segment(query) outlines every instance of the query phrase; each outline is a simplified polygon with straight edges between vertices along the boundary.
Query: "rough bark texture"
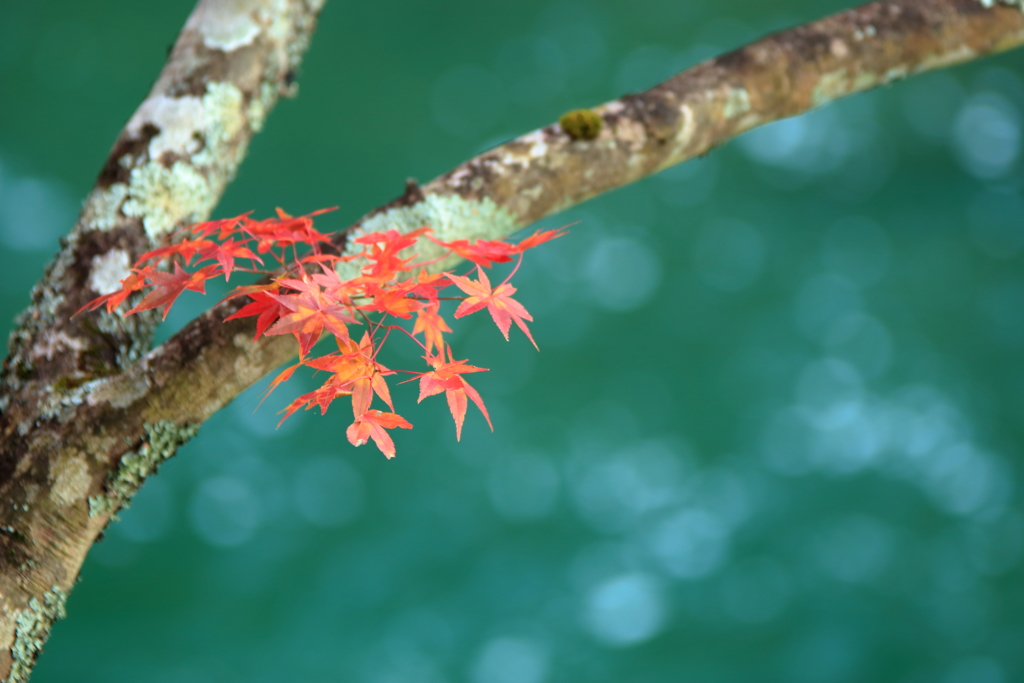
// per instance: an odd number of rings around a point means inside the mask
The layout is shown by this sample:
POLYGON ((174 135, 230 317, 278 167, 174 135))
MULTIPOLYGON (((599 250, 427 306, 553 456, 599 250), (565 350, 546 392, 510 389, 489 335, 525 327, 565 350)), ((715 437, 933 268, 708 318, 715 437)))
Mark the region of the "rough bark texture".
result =
POLYGON ((154 315, 124 319, 106 314, 71 316, 98 293, 114 291, 136 257, 160 243, 173 229, 207 218, 240 164, 250 140, 280 96, 293 92, 295 74, 324 0, 201 0, 185 24, 161 74, 118 138, 74 228, 32 294, 32 305, 20 315, 10 339, 0 387, 0 550, 0 679, 25 681, 54 619, 62 615, 64 599, 77 577, 86 552, 116 510, 158 462, 194 431, 183 422, 136 422, 118 409, 143 389, 134 380, 150 346, 154 315))
MULTIPOLYGON (((207 418, 245 388, 294 354, 294 343, 279 336, 253 342, 251 321, 222 322, 239 304, 224 304, 205 314, 159 348, 145 355, 150 322, 123 321, 103 315, 68 318, 84 302, 116 285, 132 258, 181 223, 203 219, 232 173, 251 134, 278 93, 286 88, 317 11, 313 2, 203 1, 191 18, 163 76, 122 135, 66 247, 38 288, 12 339, 2 396, 0 482, 6 504, 0 511, 0 608, 0 668, 12 680, 22 680, 57 616, 88 549, 116 509, 125 504, 144 478, 207 418), (224 7, 269 10, 272 4, 281 13, 247 23, 244 11, 229 22, 224 7), (204 127, 176 126, 201 108, 204 127), (213 37, 201 28, 206 21, 220 27, 213 37)), ((392 227, 404 230, 429 224, 441 238, 505 236, 543 217, 697 155, 754 126, 802 112, 837 98, 923 71, 973 59, 1024 44, 1024 13, 1005 6, 986 7, 978 0, 899 0, 869 4, 768 38, 699 65, 650 90, 596 107, 602 126, 567 130, 555 123, 491 150, 421 187, 411 184, 403 196, 365 216, 348 233, 392 227)))

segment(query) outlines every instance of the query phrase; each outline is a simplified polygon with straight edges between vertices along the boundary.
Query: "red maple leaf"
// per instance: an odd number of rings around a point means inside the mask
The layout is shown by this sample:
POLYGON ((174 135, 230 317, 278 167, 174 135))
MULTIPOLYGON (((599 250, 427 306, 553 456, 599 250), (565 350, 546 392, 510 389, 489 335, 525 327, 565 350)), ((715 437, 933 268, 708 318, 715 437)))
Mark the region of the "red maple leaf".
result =
POLYGON ((136 263, 139 264, 152 260, 160 260, 172 255, 181 255, 187 265, 195 255, 203 250, 214 246, 213 242, 204 239, 194 240, 185 239, 178 243, 156 249, 145 253, 139 257, 136 263))
POLYGON ((354 243, 366 245, 370 248, 361 255, 373 263, 362 269, 362 274, 367 277, 380 279, 384 281, 392 279, 396 273, 409 270, 408 263, 416 256, 411 256, 407 258, 399 258, 398 253, 416 243, 420 235, 429 232, 429 228, 423 227, 404 234, 394 229, 383 232, 368 233, 355 239, 354 243))
POLYGON ((128 276, 120 280, 121 289, 96 298, 91 301, 78 310, 72 317, 76 316, 85 311, 93 311, 105 303, 108 313, 113 313, 128 296, 137 291, 141 290, 145 287, 146 277, 156 269, 148 267, 133 272, 128 276))
POLYGON ((411 295, 421 298, 431 303, 436 303, 438 300, 438 290, 442 289, 448 286, 444 281, 446 278, 446 273, 430 273, 424 270, 419 273, 415 278, 410 278, 402 283, 402 287, 411 295))
POLYGON ((163 306, 163 320, 167 315, 177 298, 186 290, 194 291, 205 294, 205 281, 220 274, 219 266, 209 265, 195 272, 187 272, 176 261, 174 274, 150 269, 145 275, 146 281, 155 286, 137 305, 128 311, 125 315, 129 315, 163 306))
POLYGON ((350 302, 352 293, 358 289, 350 280, 342 280, 337 271, 332 267, 327 267, 321 266, 322 273, 312 275, 310 279, 319 286, 322 287, 325 295, 346 304, 350 302))
POLYGON ((394 229, 381 232, 366 233, 355 239, 355 243, 378 247, 382 253, 400 251, 415 244, 420 236, 431 231, 426 226, 404 233, 394 229))
POLYGON ((305 291, 295 295, 270 294, 270 296, 291 311, 279 319, 265 334, 270 335, 295 334, 300 343, 300 356, 305 356, 318 340, 325 328, 337 337, 342 338, 348 337, 347 323, 358 323, 349 315, 347 307, 324 295, 317 286, 316 290, 305 291))
POLYGON ((229 240, 219 244, 211 242, 199 252, 202 260, 214 260, 219 263, 225 275, 225 281, 229 281, 230 275, 235 268, 235 258, 243 258, 258 262, 262 265, 263 261, 246 246, 244 241, 229 240))
POLYGON ((356 419, 348 428, 346 434, 349 442, 358 447, 365 444, 371 438, 384 455, 389 459, 395 456, 395 446, 386 429, 401 428, 408 429, 413 428, 411 424, 399 415, 378 410, 368 410, 356 419))
POLYGON ((420 393, 418 402, 429 396, 444 392, 457 429, 457 440, 461 440, 461 432, 467 408, 467 397, 473 401, 481 411, 493 432, 493 427, 484 403, 478 392, 460 375, 467 373, 486 371, 487 369, 467 365, 465 360, 454 360, 449 346, 448 348, 448 361, 445 361, 444 347, 436 356, 429 355, 425 357, 434 370, 424 373, 420 377, 420 393))
POLYGON ((484 271, 477 267, 479 279, 475 281, 465 277, 450 274, 446 276, 464 292, 469 295, 456 310, 455 317, 460 318, 473 313, 486 307, 499 329, 507 340, 511 323, 514 322, 527 336, 537 349, 537 346, 524 320, 533 321, 532 317, 522 305, 510 297, 518 290, 506 281, 493 289, 484 271))
POLYGON ((511 254, 517 253, 516 246, 506 242, 497 240, 482 240, 478 239, 471 242, 467 239, 460 239, 449 242, 444 242, 428 235, 428 239, 441 246, 478 265, 489 268, 494 263, 508 262, 512 260, 511 254))
POLYGON ((516 246, 516 252, 521 253, 528 249, 532 248, 551 240, 565 235, 568 232, 564 230, 548 230, 546 231, 537 231, 532 235, 520 241, 516 246))
POLYGON ((278 291, 277 285, 265 286, 260 285, 249 288, 240 288, 253 290, 248 292, 237 292, 228 298, 232 298, 240 294, 245 293, 254 300, 226 319, 226 321, 253 316, 257 316, 256 334, 254 339, 258 339, 264 332, 268 328, 276 322, 290 310, 274 298, 272 294, 278 291))
POLYGON ((315 247, 320 243, 330 242, 330 238, 313 228, 312 217, 325 212, 334 210, 334 208, 321 210, 304 216, 294 217, 277 208, 278 218, 255 221, 247 218, 243 219, 242 230, 257 241, 257 252, 265 253, 275 248, 282 248, 291 247, 297 244, 304 244, 315 247))
POLYGON ((488 240, 478 239, 471 242, 467 239, 460 239, 449 242, 444 242, 428 235, 428 239, 439 245, 480 266, 488 268, 494 263, 510 262, 513 255, 519 254, 538 245, 566 234, 564 231, 550 230, 546 231, 538 231, 517 244, 512 244, 499 240, 488 240))
POLYGON ((251 212, 234 217, 205 222, 194 225, 187 229, 198 236, 202 239, 208 238, 219 231, 218 239, 222 241, 239 231, 239 227, 248 217, 251 212))

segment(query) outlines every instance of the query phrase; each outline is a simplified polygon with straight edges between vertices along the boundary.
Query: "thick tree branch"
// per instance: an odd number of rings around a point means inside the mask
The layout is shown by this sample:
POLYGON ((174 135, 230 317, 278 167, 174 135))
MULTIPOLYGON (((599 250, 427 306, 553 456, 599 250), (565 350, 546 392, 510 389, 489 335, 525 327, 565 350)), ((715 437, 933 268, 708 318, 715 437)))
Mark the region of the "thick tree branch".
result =
MULTIPOLYGON (((0 675, 6 681, 24 681, 92 543, 108 521, 112 508, 90 516, 89 498, 110 488, 125 445, 79 438, 64 442, 65 434, 86 431, 82 388, 102 377, 117 378, 148 351, 156 318, 150 315, 135 319, 105 315, 71 316, 97 294, 115 290, 137 256, 159 244, 170 231, 207 217, 243 159, 248 143, 280 96, 294 91, 293 80, 324 0, 200 0, 184 27, 156 83, 122 131, 71 234, 32 293, 32 304, 19 318, 11 336, 0 389, 0 491, 5 504, 0 511, 0 675)), ((149 427, 149 453, 170 449, 188 435, 149 427)), ((111 406, 127 399, 113 396, 111 406)))
MULTIPOLYGON (((168 342, 143 356, 146 331, 103 315, 68 324, 66 316, 105 287, 108 269, 123 272, 129 260, 111 255, 121 249, 130 258, 178 224, 203 217, 241 155, 237 143, 209 148, 219 160, 197 163, 213 139, 246 139, 258 115, 237 128, 223 123, 193 148, 158 124, 175 119, 165 106, 150 105, 167 115, 144 114, 132 120, 72 236, 68 247, 49 272, 12 343, 5 398, 10 401, 2 419, 4 449, 0 485, 9 504, 0 512, 5 528, 6 559, 0 559, 0 647, 14 642, 24 615, 42 615, 41 624, 57 612, 90 545, 119 505, 124 505, 143 478, 190 436, 193 428, 258 379, 294 354, 294 343, 278 337, 252 342, 252 323, 222 323, 238 304, 226 303, 195 320, 168 342), (201 175, 198 193, 181 192, 201 175)), ((898 0, 877 2, 784 32, 699 65, 640 95, 630 95, 596 108, 603 126, 594 138, 556 123, 484 153, 422 187, 409 187, 402 197, 362 218, 348 233, 393 227, 404 230, 429 224, 441 239, 505 236, 545 216, 700 154, 757 125, 798 114, 845 95, 1024 44, 1024 13, 1006 6, 985 7, 979 0, 898 0)), ((255 71, 223 64, 217 78, 262 74, 258 88, 243 91, 243 105, 228 108, 247 112, 266 84, 273 93, 288 81, 286 63, 277 80, 265 76, 270 65, 255 71)), ((206 100, 224 81, 177 77, 157 97, 192 98, 206 111, 206 100)), ((255 47, 220 37, 215 51, 232 57, 255 47)), ((211 68, 221 60, 204 57, 208 48, 179 50, 211 68)), ((201 3, 181 40, 213 3, 201 3)), ((307 31, 264 34, 304 39, 307 31)), ((311 22, 316 10, 303 5, 311 22)))
MULTIPOLYGON (((1001 5, 988 10, 975 0, 905 0, 873 3, 775 35, 696 66, 641 94, 630 95, 595 108, 604 125, 595 140, 575 140, 557 124, 533 131, 470 160, 422 187, 410 185, 403 196, 361 218, 338 242, 342 249, 347 235, 394 227, 404 231, 429 224, 441 239, 504 237, 546 216, 700 154, 757 125, 801 113, 832 100, 920 72, 964 62, 1024 44, 1024 13, 1001 5)), ((241 304, 230 301, 209 311, 153 352, 132 370, 148 388, 124 414, 146 415, 135 420, 137 430, 142 420, 202 421, 254 381, 295 355, 295 346, 273 336, 253 343, 251 322, 222 323, 241 304)), ((436 256, 432 243, 421 241, 417 249, 425 256, 436 256)))

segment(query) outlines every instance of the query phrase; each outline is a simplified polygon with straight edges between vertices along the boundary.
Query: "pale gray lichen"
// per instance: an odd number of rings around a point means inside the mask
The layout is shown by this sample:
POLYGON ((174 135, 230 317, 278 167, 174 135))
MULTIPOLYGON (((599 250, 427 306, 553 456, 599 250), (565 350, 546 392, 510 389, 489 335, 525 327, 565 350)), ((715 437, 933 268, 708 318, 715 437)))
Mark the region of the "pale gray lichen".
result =
POLYGON ((278 87, 274 84, 269 82, 263 82, 260 86, 258 93, 253 97, 248 106, 246 112, 249 122, 250 129, 254 132, 259 132, 262 128, 269 112, 277 100, 278 87))
POLYGON ((186 223, 197 222, 207 217, 217 197, 206 178, 189 164, 177 160, 169 170, 158 162, 150 161, 142 166, 131 170, 128 197, 120 209, 125 216, 141 218, 148 237, 155 242, 180 222, 186 223))
POLYGON ((145 124, 154 125, 160 132, 150 140, 147 152, 148 160, 130 171, 128 184, 116 183, 103 190, 95 190, 87 200, 83 217, 84 224, 93 229, 108 230, 120 224, 120 215, 140 218, 149 238, 155 242, 178 225, 204 220, 213 208, 216 200, 244 152, 244 144, 239 144, 240 134, 246 123, 246 115, 254 111, 264 118, 266 107, 246 110, 242 91, 230 82, 208 83, 203 97, 186 96, 175 98, 159 95, 146 99, 126 126, 127 133, 137 137, 145 124), (169 168, 164 163, 166 154, 182 157, 169 168), (226 165, 225 171, 204 169, 217 169, 226 165))
POLYGON ((107 403, 116 408, 126 408, 145 395, 151 386, 148 370, 148 361, 144 358, 139 364, 131 367, 125 372, 88 382, 82 386, 83 390, 82 399, 90 405, 96 405, 107 403))
POLYGON ((851 76, 845 68, 823 74, 812 92, 812 106, 817 107, 854 92, 862 91, 905 75, 905 67, 894 67, 882 76, 870 71, 859 72, 851 76))
POLYGON ((232 146, 239 138, 239 134, 246 123, 244 101, 244 95, 238 87, 228 82, 212 82, 207 84, 205 93, 202 98, 202 106, 204 125, 203 130, 204 148, 190 158, 195 166, 214 166, 226 163, 231 172, 245 148, 233 151, 232 146))
POLYGON ((93 257, 88 281, 91 289, 99 295, 104 295, 112 293, 121 289, 121 280, 129 276, 131 272, 130 267, 130 256, 126 250, 114 248, 105 253, 93 257))
MULTIPOLYGON (((643 149, 648 143, 648 131, 643 122, 631 117, 621 117, 616 120, 614 124, 614 133, 615 141, 619 143, 625 143, 631 153, 636 153, 643 149)), ((635 154, 629 160, 630 164, 637 163, 642 158, 635 154)))
POLYGON ((35 597, 29 600, 28 607, 20 612, 16 620, 15 640, 11 648, 12 665, 5 683, 23 683, 28 680, 35 662, 47 639, 54 623, 66 616, 67 593, 58 586, 53 585, 50 590, 44 593, 41 600, 35 597))
MULTIPOLYGON (((159 132, 150 139, 148 146, 148 159, 157 161, 167 152, 181 156, 190 155, 199 150, 200 142, 194 135, 195 131, 202 129, 204 121, 204 109, 199 97, 189 95, 178 97, 170 97, 158 93, 146 99, 137 109, 125 127, 125 132, 131 137, 139 139, 146 124, 155 127, 159 132)), ((132 160, 128 158, 129 166, 132 160)))
POLYGON ((109 231, 121 223, 120 208, 128 196, 128 186, 123 183, 116 183, 104 189, 98 188, 93 190, 88 197, 83 208, 81 222, 87 229, 109 231))
POLYGON ((723 114, 727 119, 731 119, 746 113, 752 108, 748 91, 744 88, 730 88, 726 96, 725 102, 723 106, 723 114))
POLYGON ((86 346, 81 339, 69 336, 64 330, 53 331, 48 329, 30 350, 30 357, 34 359, 46 358, 51 361, 54 357, 69 352, 76 353, 85 350, 86 346))
POLYGON ((945 52, 941 52, 927 56, 920 61, 915 68, 915 72, 919 73, 927 71, 941 69, 969 61, 977 57, 978 53, 968 45, 960 45, 960 46, 945 52))
MULTIPOLYGON (((358 253, 364 246, 356 244, 354 240, 363 234, 394 229, 401 233, 406 233, 425 226, 430 227, 435 238, 447 242, 459 239, 500 239, 511 235, 523 226, 520 220, 510 211, 486 196, 483 200, 467 199, 455 194, 451 195, 429 194, 420 201, 410 206, 396 207, 367 218, 349 238, 347 253, 358 253)), ((432 260, 444 254, 445 249, 422 237, 412 249, 422 261, 432 260)), ((344 278, 358 277, 361 264, 357 261, 339 263, 338 272, 344 278)), ((431 270, 440 271, 450 267, 459 261, 461 257, 451 256, 431 266, 431 270)))
POLYGON ((55 419, 62 422, 72 414, 73 407, 82 403, 81 390, 77 388, 70 391, 62 391, 51 387, 39 403, 39 413, 44 419, 51 420, 55 419))
POLYGON ((161 464, 174 455, 178 448, 196 435, 200 425, 196 423, 181 425, 171 421, 162 421, 155 424, 144 424, 146 434, 141 447, 122 456, 118 469, 110 475, 106 483, 107 495, 89 497, 90 517, 113 512, 129 506, 130 501, 147 477, 155 473, 161 464))
POLYGON ((849 91, 849 77, 845 68, 822 74, 812 92, 812 106, 815 107, 823 105, 845 94, 849 91))
POLYGON ((261 28, 257 14, 266 3, 265 0, 236 0, 228 3, 210 2, 200 3, 191 14, 185 26, 185 30, 197 30, 203 37, 203 41, 207 48, 229 52, 249 44, 260 34, 261 28))

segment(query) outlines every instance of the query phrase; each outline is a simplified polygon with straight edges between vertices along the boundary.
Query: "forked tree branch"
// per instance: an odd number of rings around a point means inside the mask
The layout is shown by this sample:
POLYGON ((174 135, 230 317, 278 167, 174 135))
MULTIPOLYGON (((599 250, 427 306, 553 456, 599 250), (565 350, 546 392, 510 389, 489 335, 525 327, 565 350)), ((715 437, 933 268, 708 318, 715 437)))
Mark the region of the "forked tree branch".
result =
MULTIPOLYGON (((156 318, 153 314, 137 319, 95 315, 71 317, 99 292, 112 291, 137 257, 160 243, 173 229, 207 218, 242 160, 249 142, 279 97, 293 92, 295 75, 324 0, 199 0, 178 38, 159 77, 118 138, 74 228, 32 294, 32 302, 15 323, 0 385, 0 558, 0 678, 10 682, 26 680, 54 619, 62 613, 64 599, 77 577, 87 551, 106 524, 112 510, 90 515, 89 498, 107 495, 127 444, 114 445, 103 424, 88 424, 87 407, 96 394, 83 389, 100 378, 119 378, 149 351, 156 318)), ((148 468, 143 467, 120 486, 124 491, 140 482, 148 468)), ((103 418, 118 424, 116 410, 103 418)), ((108 408, 127 400, 112 396, 108 408)))
MULTIPOLYGON (((294 355, 294 342, 278 336, 254 342, 252 321, 223 322, 240 304, 217 305, 151 353, 143 354, 149 331, 103 313, 68 324, 69 313, 111 284, 111 273, 123 273, 132 257, 177 226, 204 217, 238 161, 259 114, 244 118, 264 91, 274 94, 290 80, 287 72, 301 51, 287 52, 290 39, 304 43, 318 6, 278 0, 281 12, 291 12, 291 32, 266 30, 287 15, 268 15, 265 23, 253 20, 251 44, 223 39, 208 67, 224 62, 209 80, 166 76, 178 84, 159 95, 176 101, 190 96, 203 107, 207 142, 194 150, 167 125, 174 117, 136 114, 118 145, 65 250, 48 273, 14 335, 3 392, 1 489, 7 504, 0 511, 5 554, 0 559, 0 648, 13 647, 12 653, 0 658, 0 670, 27 671, 89 548, 117 508, 124 505, 144 478, 205 420, 243 390, 294 355), (225 82, 243 93, 222 120, 209 99, 230 91, 225 82), (266 59, 260 68, 240 68, 232 58, 249 51, 266 59), (139 199, 140 185, 160 188, 159 199, 139 199), (258 47, 263 39, 278 46, 277 62, 258 47), (178 163, 199 169, 175 176, 178 163), (240 140, 222 148, 215 140, 240 140)), ((346 234, 392 227, 404 230, 430 225, 440 239, 504 237, 541 218, 705 152, 751 127, 803 112, 837 98, 921 72, 967 61, 1024 44, 1024 16, 1019 9, 976 0, 896 0, 869 4, 767 38, 696 66, 641 94, 627 96, 594 108, 602 127, 593 137, 570 126, 550 125, 488 151, 365 216, 346 234)), ((202 0, 170 60, 189 51, 189 32, 212 7, 271 6, 271 2, 202 0)))

